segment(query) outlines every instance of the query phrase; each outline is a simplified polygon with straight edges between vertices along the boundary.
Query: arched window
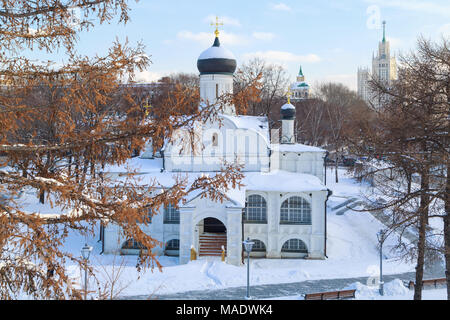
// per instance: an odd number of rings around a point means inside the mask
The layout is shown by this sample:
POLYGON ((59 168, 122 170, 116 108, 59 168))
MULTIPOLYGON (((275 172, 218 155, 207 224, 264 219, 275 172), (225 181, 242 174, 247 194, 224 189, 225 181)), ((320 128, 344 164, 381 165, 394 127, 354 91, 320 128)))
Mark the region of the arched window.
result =
POLYGON ((311 207, 309 203, 301 197, 295 196, 289 198, 282 203, 280 213, 281 214, 280 219, 280 224, 303 224, 307 225, 311 224, 311 207))
POLYGON ((307 247, 306 246, 304 242, 298 239, 290 239, 283 244, 282 249, 281 251, 284 252, 303 253, 308 253, 307 247))
POLYGON ((266 252, 266 248, 265 244, 261 241, 256 239, 252 239, 254 240, 250 240, 255 243, 254 244, 252 248, 252 252, 266 252))
POLYGON ((179 239, 172 239, 166 243, 165 251, 165 255, 170 256, 179 256, 179 253, 180 243, 179 239))
POLYGON ((218 135, 217 133, 213 133, 212 138, 212 143, 213 147, 217 147, 218 145, 218 135))
POLYGON ((165 208, 164 213, 164 223, 171 224, 179 224, 180 222, 180 214, 179 210, 174 207, 174 206, 170 204, 165 208))
POLYGON ((267 223, 267 207, 265 199, 259 195, 249 195, 246 202, 244 221, 250 223, 267 223))
POLYGON ((145 247, 139 242, 133 239, 128 239, 130 240, 125 241, 122 246, 122 249, 134 249, 138 250, 145 249, 145 247))
POLYGON ((180 243, 179 239, 173 239, 169 241, 168 241, 166 245, 166 250, 179 250, 179 247, 180 243))

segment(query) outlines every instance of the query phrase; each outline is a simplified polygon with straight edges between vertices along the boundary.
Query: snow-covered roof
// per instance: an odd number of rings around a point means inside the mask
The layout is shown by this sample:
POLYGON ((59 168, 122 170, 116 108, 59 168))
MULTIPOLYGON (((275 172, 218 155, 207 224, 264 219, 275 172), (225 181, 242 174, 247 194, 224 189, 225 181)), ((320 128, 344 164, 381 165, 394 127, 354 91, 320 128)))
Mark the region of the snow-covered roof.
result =
POLYGON ((107 167, 106 171, 110 173, 128 173, 134 171, 138 173, 147 173, 160 172, 163 167, 163 158, 148 159, 144 159, 140 157, 136 157, 127 160, 124 164, 120 165, 115 165, 107 167))
POLYGON ((266 140, 266 143, 270 141, 268 117, 248 116, 241 115, 235 116, 225 115, 221 115, 222 117, 231 121, 239 129, 246 129, 253 130, 257 132, 263 136, 266 140))
MULTIPOLYGON (((244 173, 244 177, 241 182, 244 185, 239 188, 232 188, 222 193, 237 207, 245 207, 246 191, 279 192, 304 192, 327 191, 327 188, 318 177, 308 174, 295 173, 282 170, 278 170, 267 173, 257 172, 248 172, 244 173)), ((189 202, 198 197, 203 191, 199 191, 189 197, 188 202, 189 202)))
POLYGON ((275 151, 284 152, 321 152, 325 153, 327 151, 318 147, 310 146, 302 144, 272 144, 271 146, 271 150, 275 151))
POLYGON ((295 109, 295 106, 291 105, 293 104, 288 103, 284 104, 281 108, 282 110, 291 109, 295 109))
POLYGON ((258 191, 268 191, 291 192, 303 192, 322 191, 326 191, 327 189, 318 177, 308 174, 297 173, 281 170, 277 170, 266 173, 256 172, 245 173, 245 177, 242 182, 246 187, 247 190, 258 191))
POLYGON ((213 59, 231 59, 236 60, 236 59, 232 52, 222 46, 216 47, 217 46, 213 46, 202 52, 198 59, 200 60, 213 59))
MULTIPOLYGON (((223 193, 231 200, 240 205, 245 204, 245 190, 262 191, 299 192, 306 192, 327 190, 318 177, 307 174, 289 172, 281 170, 266 172, 243 172, 244 176, 241 182, 244 186, 240 188, 230 189, 223 193)), ((175 184, 177 178, 186 178, 188 185, 192 184, 196 179, 206 174, 203 172, 161 172, 160 159, 145 159, 133 158, 133 163, 140 165, 141 168, 158 168, 158 170, 144 172, 136 167, 136 171, 141 172, 141 175, 136 176, 140 185, 152 185, 156 181, 163 187, 169 188, 175 184), (142 165, 146 162, 150 163, 147 165, 142 165)), ((127 172, 127 165, 124 165, 120 171, 119 168, 107 168, 107 172, 112 173, 127 172)), ((190 201, 201 193, 201 192, 191 194, 187 200, 190 201)), ((308 148, 320 149, 318 148, 299 145, 308 150, 308 148)), ((212 172, 207 174, 212 177, 217 173, 212 172)), ((126 179, 126 177, 117 177, 118 180, 126 179)), ((128 162, 128 167, 131 167, 128 162)))
MULTIPOLYGON (((245 207, 245 200, 246 196, 245 195, 246 188, 247 187, 243 186, 240 188, 231 188, 226 191, 222 192, 221 192, 225 197, 227 199, 231 202, 231 206, 229 204, 228 207, 231 207, 241 208, 245 207)), ((206 192, 203 190, 197 190, 191 193, 190 193, 185 204, 180 206, 184 206, 188 207, 190 202, 199 197, 206 192)))

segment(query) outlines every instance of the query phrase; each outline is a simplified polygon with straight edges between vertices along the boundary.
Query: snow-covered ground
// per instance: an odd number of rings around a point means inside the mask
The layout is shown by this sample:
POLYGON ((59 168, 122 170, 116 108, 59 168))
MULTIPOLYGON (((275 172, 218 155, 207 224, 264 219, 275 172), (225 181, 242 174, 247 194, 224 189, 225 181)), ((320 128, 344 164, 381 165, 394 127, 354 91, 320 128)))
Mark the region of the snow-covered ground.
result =
MULTIPOLYGON (((358 197, 362 188, 368 187, 359 184, 349 177, 345 177, 345 170, 340 171, 340 181, 337 185, 328 171, 328 187, 334 191, 328 202, 329 208, 327 223, 328 230, 327 253, 328 259, 324 260, 268 259, 251 259, 251 285, 298 282, 308 280, 362 277, 371 277, 376 276, 378 271, 379 256, 376 233, 384 226, 369 213, 349 211, 342 216, 337 216, 330 208, 346 200, 346 197, 358 197)), ((101 245, 96 239, 88 239, 88 244, 95 246, 90 260, 97 271, 100 278, 108 279, 107 274, 112 275, 114 266, 117 274, 119 264, 123 265, 116 288, 124 289, 119 293, 124 296, 166 294, 196 290, 208 290, 242 286, 246 286, 246 266, 238 267, 226 264, 217 259, 202 259, 183 265, 178 265, 178 258, 172 257, 160 257, 159 261, 163 266, 162 272, 155 270, 139 274, 136 270, 136 257, 130 256, 123 256, 100 255, 101 245)), ((385 244, 386 249, 383 265, 383 274, 395 274, 414 271, 414 265, 400 261, 396 258, 396 254, 389 249, 395 242, 395 235, 392 235, 385 244)), ((67 243, 67 248, 77 255, 86 240, 72 236, 67 243)), ((75 279, 80 277, 79 267, 75 265, 68 265, 68 269, 75 279)))
MULTIPOLYGON (((384 296, 380 295, 378 287, 368 286, 358 282, 344 289, 356 289, 354 300, 413 300, 414 291, 405 287, 402 281, 397 279, 385 284, 384 289, 384 296)), ((441 289, 422 290, 422 300, 447 300, 447 292, 445 288, 441 289)), ((303 296, 298 295, 294 296, 290 296, 274 298, 270 300, 304 300, 303 296)))

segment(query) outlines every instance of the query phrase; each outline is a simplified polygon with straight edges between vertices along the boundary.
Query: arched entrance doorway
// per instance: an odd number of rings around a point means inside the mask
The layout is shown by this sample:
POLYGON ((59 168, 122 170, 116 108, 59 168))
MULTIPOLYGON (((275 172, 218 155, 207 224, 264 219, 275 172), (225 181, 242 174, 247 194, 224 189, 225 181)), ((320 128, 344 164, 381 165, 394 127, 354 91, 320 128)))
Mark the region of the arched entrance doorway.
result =
POLYGON ((205 218, 204 221, 204 228, 203 232, 206 233, 222 234, 226 234, 226 228, 224 224, 219 220, 215 218, 205 218))
POLYGON ((215 218, 210 217, 202 219, 197 225, 196 228, 198 232, 198 242, 199 256, 222 256, 222 246, 226 253, 227 244, 227 239, 226 228, 224 224, 219 220, 215 218))

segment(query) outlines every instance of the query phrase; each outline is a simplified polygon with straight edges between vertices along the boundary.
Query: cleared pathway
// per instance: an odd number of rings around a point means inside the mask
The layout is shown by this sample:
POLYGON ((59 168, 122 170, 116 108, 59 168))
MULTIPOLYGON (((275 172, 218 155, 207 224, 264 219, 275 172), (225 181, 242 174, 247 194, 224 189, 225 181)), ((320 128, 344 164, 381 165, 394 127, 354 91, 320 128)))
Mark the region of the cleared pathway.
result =
MULTIPOLYGON (((259 285, 250 287, 250 296, 255 299, 267 299, 285 296, 292 296, 310 293, 339 290, 344 288, 355 282, 360 282, 367 285, 368 277, 359 277, 355 278, 315 280, 294 283, 259 285)), ((179 293, 163 295, 156 294, 152 296, 133 296, 121 297, 121 299, 128 300, 145 300, 149 299, 170 300, 237 300, 244 299, 246 294, 246 287, 235 287, 215 290, 207 290, 191 291, 179 293)), ((415 272, 384 276, 384 282, 388 282, 397 279, 407 282, 414 280, 415 276, 415 272)), ((431 278, 442 277, 442 274, 432 274, 428 273, 425 278, 431 278)))

